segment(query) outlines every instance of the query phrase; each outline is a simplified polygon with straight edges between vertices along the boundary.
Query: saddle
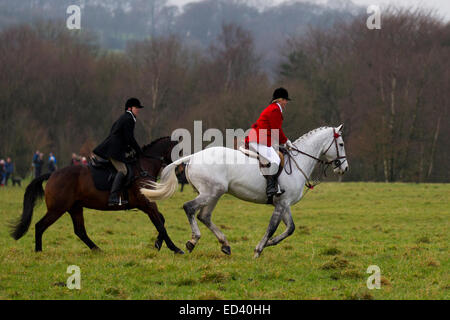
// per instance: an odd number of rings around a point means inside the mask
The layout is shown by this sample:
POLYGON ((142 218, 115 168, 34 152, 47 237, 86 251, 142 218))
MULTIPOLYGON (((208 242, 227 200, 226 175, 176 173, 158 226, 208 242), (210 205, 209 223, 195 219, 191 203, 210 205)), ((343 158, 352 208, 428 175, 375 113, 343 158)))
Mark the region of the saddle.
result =
MULTIPOLYGON (((251 158, 254 158, 258 160, 260 168, 269 168, 271 163, 265 164, 264 165, 261 161, 259 153, 251 150, 248 148, 248 144, 244 146, 240 146, 239 149, 242 153, 251 158)), ((280 158, 280 163, 276 176, 278 178, 284 168, 284 156, 287 152, 287 150, 281 147, 280 148, 277 152, 280 158)))
MULTIPOLYGON (((90 169, 94 182, 95 187, 100 191, 110 191, 115 177, 118 172, 109 160, 101 159, 97 157, 92 157, 88 164, 88 168, 90 169)), ((127 168, 127 174, 122 192, 124 199, 128 200, 128 193, 127 191, 135 179, 133 172, 133 166, 129 164, 126 164, 127 168)))

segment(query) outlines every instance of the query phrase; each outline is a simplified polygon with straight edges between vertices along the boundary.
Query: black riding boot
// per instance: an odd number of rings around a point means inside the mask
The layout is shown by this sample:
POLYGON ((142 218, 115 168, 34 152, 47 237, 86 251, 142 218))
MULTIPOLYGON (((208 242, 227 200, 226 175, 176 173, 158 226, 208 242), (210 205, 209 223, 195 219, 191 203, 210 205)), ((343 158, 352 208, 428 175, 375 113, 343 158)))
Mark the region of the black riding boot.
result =
MULTIPOLYGON (((120 193, 122 190, 122 186, 125 179, 124 173, 118 172, 115 177, 111 190, 110 197, 109 195, 108 205, 111 206, 115 206, 120 204, 120 193)), ((124 205, 128 203, 127 201, 122 199, 121 204, 124 205)))
POLYGON ((267 187, 266 192, 268 199, 268 203, 271 204, 273 203, 273 196, 279 196, 281 195, 286 191, 282 189, 279 186, 277 182, 277 175, 271 175, 269 176, 264 176, 267 180, 267 187))

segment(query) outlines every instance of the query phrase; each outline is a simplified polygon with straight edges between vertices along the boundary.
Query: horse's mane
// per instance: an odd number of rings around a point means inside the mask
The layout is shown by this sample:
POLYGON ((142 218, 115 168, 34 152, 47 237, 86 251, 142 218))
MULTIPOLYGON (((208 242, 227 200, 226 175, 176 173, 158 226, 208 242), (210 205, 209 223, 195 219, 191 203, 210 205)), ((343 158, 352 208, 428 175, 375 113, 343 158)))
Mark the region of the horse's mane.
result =
POLYGON ((304 134, 296 140, 293 142, 295 143, 305 139, 315 133, 323 130, 331 128, 332 127, 324 126, 312 130, 304 134))
POLYGON ((145 153, 149 152, 154 146, 163 140, 169 140, 170 142, 170 137, 168 136, 164 137, 162 137, 157 139, 153 141, 149 144, 143 146, 142 151, 145 153))

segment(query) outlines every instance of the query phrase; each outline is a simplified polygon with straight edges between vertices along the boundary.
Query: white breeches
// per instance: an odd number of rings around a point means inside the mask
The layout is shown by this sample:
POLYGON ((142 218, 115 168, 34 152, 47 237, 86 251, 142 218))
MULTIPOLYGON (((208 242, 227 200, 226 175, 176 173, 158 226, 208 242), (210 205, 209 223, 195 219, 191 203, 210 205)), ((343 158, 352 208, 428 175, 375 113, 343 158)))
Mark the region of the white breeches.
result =
POLYGON ((266 174, 276 174, 277 171, 281 161, 279 156, 278 154, 273 147, 269 147, 265 145, 261 144, 257 144, 256 142, 250 142, 249 144, 249 148, 254 151, 259 153, 260 156, 263 164, 271 163, 271 166, 269 170, 271 172, 266 172, 266 174))

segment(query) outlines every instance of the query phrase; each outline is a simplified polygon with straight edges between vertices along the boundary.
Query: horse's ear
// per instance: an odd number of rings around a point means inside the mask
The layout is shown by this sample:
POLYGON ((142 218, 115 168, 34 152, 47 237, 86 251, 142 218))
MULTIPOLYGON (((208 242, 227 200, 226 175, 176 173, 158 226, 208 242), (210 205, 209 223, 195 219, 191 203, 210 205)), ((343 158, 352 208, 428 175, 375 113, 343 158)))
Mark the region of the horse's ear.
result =
POLYGON ((341 124, 338 128, 337 126, 337 132, 342 132, 343 126, 345 125, 341 124))

